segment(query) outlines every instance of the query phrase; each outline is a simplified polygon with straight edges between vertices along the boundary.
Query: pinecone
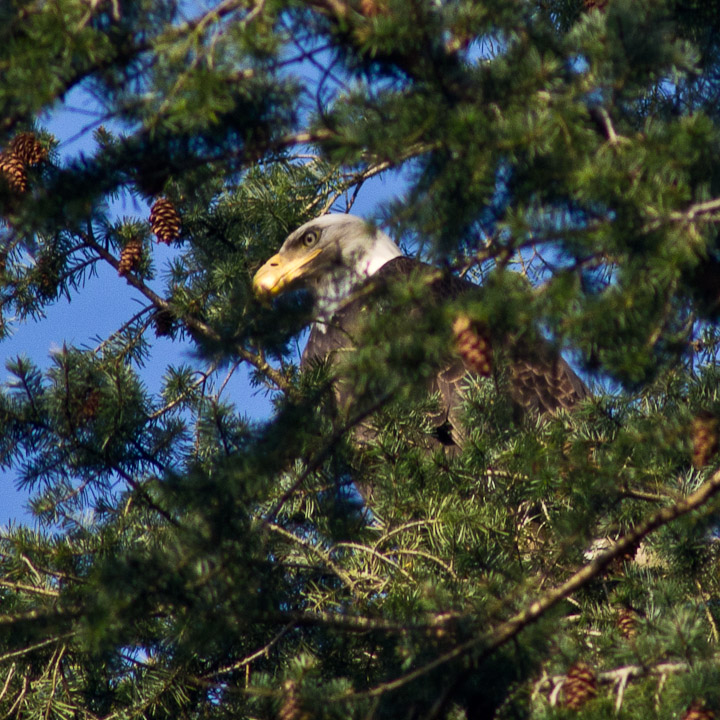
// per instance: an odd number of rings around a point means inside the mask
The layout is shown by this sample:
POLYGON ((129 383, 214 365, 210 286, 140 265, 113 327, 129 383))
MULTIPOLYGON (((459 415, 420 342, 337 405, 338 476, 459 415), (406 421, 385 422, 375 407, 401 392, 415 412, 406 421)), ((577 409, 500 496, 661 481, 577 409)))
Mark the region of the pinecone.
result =
POLYGON ((34 133, 30 132, 25 132, 17 135, 12 141, 10 145, 11 151, 26 165, 33 166, 47 159, 48 154, 47 150, 37 139, 34 133))
POLYGON ((478 323, 474 323, 468 316, 463 314, 458 316, 453 323, 452 329, 455 336, 456 348, 459 354, 467 366, 479 375, 486 377, 490 376, 492 369, 492 360, 493 356, 491 342, 488 334, 478 323))
POLYGON ((171 334, 174 322, 173 314, 165 310, 160 310, 156 312, 153 320, 156 337, 167 336, 171 334))
POLYGON ((703 700, 694 700, 682 716, 680 720, 714 720, 715 716, 713 711, 705 707, 705 704, 703 700))
POLYGON ((566 707, 573 710, 578 710, 589 700, 595 697, 597 693, 597 682, 595 674, 588 664, 580 661, 574 664, 567 672, 566 679, 564 686, 564 699, 566 707))
POLYGON ((693 419, 691 429, 693 449, 692 456, 693 465, 697 468, 701 468, 708 464, 710 459, 718 450, 718 418, 711 412, 703 410, 693 419))
POLYGON ((45 298, 53 298, 57 295, 57 290, 60 279, 60 262, 58 258, 50 253, 44 253, 38 257, 36 265, 36 280, 39 292, 45 298))
POLYGON ((96 388, 95 388, 88 391, 78 409, 77 417, 80 423, 84 423, 96 417, 100 402, 100 391, 96 388))
POLYGON ((21 194, 27 190, 27 176, 25 166, 22 160, 13 152, 4 151, 0 153, 0 172, 5 178, 10 188, 15 192, 21 194))
POLYGON ((627 608, 622 608, 618 611, 617 620, 617 625, 622 636, 628 639, 634 638, 637 634, 637 616, 633 611, 627 608))
POLYGON ((172 202, 166 198, 159 198, 154 204, 151 209, 150 218, 149 218, 153 233, 157 236, 158 242, 169 244, 179 236, 179 232, 181 225, 180 217, 172 202))
POLYGON ((360 0, 358 7, 359 12, 364 16, 370 18, 387 14, 387 5, 381 0, 360 0))
POLYGON ((118 269, 118 275, 123 278, 129 273, 135 271, 139 265, 142 258, 143 247, 141 239, 133 236, 126 244, 121 252, 118 269))

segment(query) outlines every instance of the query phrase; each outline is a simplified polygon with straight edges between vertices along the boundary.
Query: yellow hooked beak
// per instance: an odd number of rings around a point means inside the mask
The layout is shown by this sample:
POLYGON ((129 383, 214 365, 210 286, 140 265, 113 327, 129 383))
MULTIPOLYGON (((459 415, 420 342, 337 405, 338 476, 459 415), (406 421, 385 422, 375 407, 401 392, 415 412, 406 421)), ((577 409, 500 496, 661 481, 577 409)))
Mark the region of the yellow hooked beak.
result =
POLYGON ((297 258, 289 258, 280 254, 274 255, 257 271, 253 279, 253 292, 260 298, 270 298, 279 295, 292 283, 303 275, 303 268, 322 252, 322 248, 318 248, 308 254, 297 258))

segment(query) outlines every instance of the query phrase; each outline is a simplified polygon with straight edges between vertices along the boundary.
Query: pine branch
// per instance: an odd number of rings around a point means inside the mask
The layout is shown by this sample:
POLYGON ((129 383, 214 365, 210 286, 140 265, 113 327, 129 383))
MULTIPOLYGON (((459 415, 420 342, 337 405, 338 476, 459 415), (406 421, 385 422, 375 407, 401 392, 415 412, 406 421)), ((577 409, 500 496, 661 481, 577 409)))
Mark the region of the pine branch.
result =
MULTIPOLYGON (((706 665, 711 668, 716 667, 720 659, 720 655, 716 655, 699 662, 682 661, 676 662, 663 662, 656 665, 629 665, 596 673, 595 678, 599 685, 614 685, 617 693, 615 708, 618 713, 622 705, 625 691, 629 680, 650 677, 659 677, 662 682, 667 675, 676 674, 698 670, 698 665, 706 665)), ((551 707, 556 705, 562 688, 567 680, 567 674, 549 676, 545 675, 533 684, 532 696, 547 695, 551 707)))
POLYGON ((114 466, 113 470, 119 474, 132 489, 139 494, 148 507, 154 510, 173 526, 178 527, 180 524, 176 518, 172 516, 169 512, 155 502, 150 495, 143 483, 139 482, 122 468, 114 466))
MULTIPOLYGON (((404 523, 389 530, 384 531, 382 536, 376 540, 374 547, 375 549, 395 535, 402 533, 414 528, 422 528, 436 525, 441 521, 431 518, 427 518, 427 519, 415 520, 404 523)), ((382 524, 374 525, 369 529, 375 529, 384 530, 382 524)), ((379 523, 382 523, 382 518, 379 518, 379 523)))
POLYGON ((264 526, 272 531, 281 535, 287 539, 303 548, 321 559, 323 563, 327 565, 347 587, 351 594, 357 597, 355 590, 355 582, 345 570, 334 562, 330 556, 330 552, 325 552, 321 548, 307 540, 298 537, 292 533, 274 523, 267 522, 264 526))
POLYGON ((6 694, 9 687, 11 681, 15 673, 16 665, 17 664, 13 663, 10 668, 7 675, 3 685, 2 690, 0 690, 0 702, 6 694))
MULTIPOLYGON (((425 154, 433 149, 433 145, 416 143, 399 155, 391 160, 386 159, 382 160, 376 159, 363 170, 350 174, 339 186, 337 191, 329 195, 317 211, 317 215, 323 215, 327 213, 338 199, 352 187, 359 187, 367 180, 379 175, 392 168, 398 167, 408 160, 425 154)), ((320 204, 323 196, 318 196, 308 203, 303 209, 303 213, 308 213, 320 204)), ((326 139, 326 135, 321 139, 326 139)))
MULTIPOLYGON (((375 549, 370 547, 355 543, 347 542, 338 543, 337 547, 345 547, 363 552, 377 558, 384 564, 388 564, 404 576, 408 581, 412 582, 413 580, 412 576, 400 566, 398 562, 375 549)), ((399 553, 398 549, 393 549, 393 552, 399 553)))
POLYGON ((715 620, 710 609, 712 601, 710 596, 705 592, 699 580, 696 578, 695 583, 700 596, 703 600, 703 606, 708 623, 710 625, 713 641, 716 645, 720 644, 720 634, 715 620))
POLYGON ((206 674, 202 679, 206 679, 210 676, 216 676, 230 673, 247 666, 255 660, 261 657, 266 656, 270 649, 276 645, 296 624, 292 622, 283 627, 271 640, 258 650, 238 661, 230 665, 222 667, 206 674))
POLYGON ((720 197, 712 200, 699 203, 693 205, 684 212, 674 212, 670 214, 671 219, 678 221, 692 221, 696 216, 708 214, 720 209, 720 197))
POLYGON ((584 586, 600 574, 615 560, 628 552, 654 531, 701 507, 716 495, 720 490, 720 471, 717 471, 712 477, 686 498, 658 511, 648 519, 616 541, 606 550, 576 572, 564 583, 546 593, 522 611, 490 633, 485 639, 478 639, 475 645, 484 645, 479 657, 485 657, 493 651, 513 638, 528 625, 534 622, 559 602, 584 586))
POLYGON ((708 223, 715 223, 720 221, 720 215, 714 213, 720 210, 720 198, 694 204, 683 211, 673 211, 664 216, 660 216, 653 219, 643 227, 643 232, 648 233, 657 229, 665 223, 669 221, 686 224, 691 224, 699 218, 708 223))
POLYGON ((303 484, 310 475, 318 469, 327 458, 335 447, 345 435, 365 419, 381 408, 391 398, 387 395, 382 397, 365 409, 357 413, 349 420, 334 432, 325 442, 322 448, 310 459, 305 468, 296 481, 286 491, 277 502, 263 522, 273 522, 284 505, 303 484))
MULTIPOLYGON (((696 666, 686 661, 684 662, 664 662, 655 666, 635 665, 628 665, 611 670, 598 672, 596 678, 599 684, 614 684, 623 677, 640 677, 685 672, 696 666)), ((533 693, 544 693, 549 691, 549 695, 556 695, 557 686, 564 684, 566 677, 565 673, 560 675, 544 676, 535 683, 533 693)), ((718 658, 713 658, 708 662, 712 663, 717 662, 718 658)))
POLYGON ((182 681, 187 681, 189 678, 183 676, 182 667, 172 669, 166 676, 162 677, 162 682, 158 685, 150 685, 149 690, 149 694, 145 697, 140 696, 137 703, 128 708, 113 713, 105 717, 104 720, 118 720, 121 718, 131 718, 138 717, 143 718, 159 714, 151 709, 153 705, 159 706, 155 710, 163 709, 161 703, 162 698, 165 693, 171 690, 176 680, 182 676, 182 681))
POLYGON ((70 638, 77 633, 73 631, 61 635, 53 636, 42 641, 21 649, 0 655, 0 663, 10 659, 23 656, 47 646, 70 638))
POLYGON ((457 575, 450 566, 438 557, 427 552, 413 549, 396 548, 392 551, 396 554, 401 555, 403 554, 416 556, 424 558, 438 565, 449 575, 455 580, 458 579, 457 575))
POLYGON ((0 615, 0 625, 11 625, 35 621, 36 620, 49 620, 54 621, 70 619, 77 617, 80 612, 77 608, 70 608, 62 609, 41 607, 21 613, 0 615))
POLYGON ((217 368, 217 363, 213 363, 209 369, 204 372, 196 371, 201 377, 192 384, 182 393, 176 398, 148 416, 152 420, 158 419, 184 401, 192 392, 206 383, 211 374, 215 372, 217 368))
POLYGON ((0 586, 19 591, 54 597, 59 597, 60 593, 58 591, 40 587, 22 584, 0 579, 0 586))
MULTIPOLYGON (((171 26, 155 39, 155 43, 169 43, 204 29, 209 24, 225 18, 238 10, 247 9, 248 5, 247 0, 223 0, 218 6, 209 9, 199 16, 177 26, 171 26)), ((246 24, 256 16, 264 8, 265 0, 259 0, 243 19, 241 23, 246 24)))
MULTIPOLYGON (((280 615, 278 619, 290 619, 297 625, 321 626, 337 628, 351 632, 363 633, 369 631, 376 630, 404 634, 411 630, 429 631, 434 630, 448 622, 453 622, 456 618, 446 613, 439 614, 426 622, 401 623, 389 621, 379 617, 370 617, 355 615, 344 615, 332 612, 307 612, 295 613, 291 612, 280 615)), ((364 694, 360 693, 353 696, 358 697, 364 694)))
POLYGON ((6 714, 3 719, 4 720, 11 717, 20 717, 19 709, 22 705, 29 685, 29 680, 27 676, 23 676, 22 681, 22 687, 15 701, 6 714))
POLYGON ((676 493, 662 495, 664 494, 653 493, 637 489, 629 488, 625 486, 620 486, 619 491, 620 495, 626 498, 658 503, 665 502, 676 499, 676 493))
MULTIPOLYGON (((223 0, 220 5, 207 11, 205 14, 177 29, 178 35, 192 34, 198 35, 213 21, 217 22, 222 18, 246 6, 246 0, 223 0)), ((159 123, 172 103, 173 99, 182 91, 185 77, 205 59, 199 53, 191 63, 178 77, 173 87, 167 91, 165 99, 155 115, 154 122, 159 123)), ((259 0, 253 9, 240 21, 235 25, 234 32, 250 23, 264 8, 266 0, 259 0)), ((244 74, 243 79, 252 76, 253 71, 249 70, 250 74, 244 74)), ((160 44, 165 40, 161 36, 156 43, 160 44)), ((167 40, 172 41, 172 36, 167 40)))
MULTIPOLYGON (((286 393, 290 393, 290 385, 286 377, 271 366, 260 353, 253 353, 241 345, 235 344, 232 349, 245 361, 252 365, 266 377, 279 389, 286 393)), ((170 303, 151 289, 133 273, 128 273, 125 277, 126 281, 151 301, 157 310, 173 313, 170 303)), ((219 334, 208 325, 195 317, 188 315, 181 319, 188 328, 212 342, 220 343, 222 339, 219 334)), ((91 229, 82 235, 86 243, 117 271, 119 267, 119 262, 109 251, 96 241, 91 229)))
POLYGON ((542 595, 524 609, 491 631, 466 641, 428 663, 402 676, 364 692, 344 694, 334 697, 333 701, 346 701, 350 696, 361 697, 377 697, 402 687, 437 668, 470 653, 479 661, 489 656, 496 650, 519 635, 522 630, 539 619, 560 602, 586 585, 605 570, 609 564, 626 553, 654 531, 703 506, 720 491, 720 470, 691 494, 673 505, 660 510, 616 541, 607 549, 577 571, 565 582, 542 595))
POLYGON ((119 328, 96 346, 93 350, 93 354, 98 355, 103 351, 105 347, 111 343, 115 338, 119 338, 122 334, 131 327, 145 314, 154 310, 154 305, 148 305, 134 315, 119 328))

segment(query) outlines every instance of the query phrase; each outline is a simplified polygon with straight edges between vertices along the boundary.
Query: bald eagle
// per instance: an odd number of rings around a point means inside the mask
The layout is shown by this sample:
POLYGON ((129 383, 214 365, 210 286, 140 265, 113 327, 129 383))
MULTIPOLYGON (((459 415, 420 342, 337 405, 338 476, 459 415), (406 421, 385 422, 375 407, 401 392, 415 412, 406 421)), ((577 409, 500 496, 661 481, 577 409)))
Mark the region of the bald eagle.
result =
MULTIPOLYGON (((383 288, 419 273, 427 273, 430 300, 437 302, 458 297, 461 293, 479 291, 479 286, 450 274, 443 274, 431 266, 406 256, 385 233, 362 219, 348 214, 329 214, 307 222, 289 235, 278 252, 259 269, 253 278, 253 290, 258 297, 268 299, 299 287, 310 292, 314 300, 313 324, 301 361, 301 367, 313 361, 327 359, 335 360, 356 347, 356 340, 363 327, 363 313, 373 298, 372 289, 383 288)), ((544 416, 560 408, 569 409, 589 394, 587 387, 560 355, 544 340, 538 339, 530 346, 509 338, 495 338, 490 331, 492 344, 504 343, 503 354, 509 379, 508 390, 512 404, 521 416, 544 416)), ((463 395, 469 374, 478 374, 478 366, 461 353, 449 353, 446 362, 436 369, 427 390, 439 399, 439 410, 429 418, 435 429, 433 444, 461 449, 465 436, 462 420, 463 395)), ((352 399, 353 388, 349 383, 336 383, 335 394, 339 407, 348 408, 352 399)), ((373 434, 366 426, 359 434, 366 439, 373 434)))

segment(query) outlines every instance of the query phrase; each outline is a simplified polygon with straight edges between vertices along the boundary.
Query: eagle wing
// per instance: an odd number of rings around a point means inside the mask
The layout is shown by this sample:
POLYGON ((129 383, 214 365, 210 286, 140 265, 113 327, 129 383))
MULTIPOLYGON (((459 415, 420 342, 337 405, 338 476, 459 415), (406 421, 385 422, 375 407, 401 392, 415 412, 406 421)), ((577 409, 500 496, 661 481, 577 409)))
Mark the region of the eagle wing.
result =
MULTIPOLYGON (((492 337, 494 356, 503 358, 508 376, 510 398, 521 416, 543 417, 559 409, 569 409, 591 394, 585 384, 554 348, 540 337, 531 346, 516 339, 492 337)), ((463 399, 468 376, 476 372, 458 353, 450 353, 446 362, 439 368, 429 383, 428 392, 439 397, 439 409, 430 419, 436 431, 429 445, 462 447, 465 437, 462 416, 463 399)), ((314 324, 302 357, 301 367, 314 360, 329 358, 335 361, 354 348, 363 324, 363 314, 368 310, 368 299, 374 295, 370 292, 350 300, 328 321, 314 324)), ((429 289, 433 302, 454 298, 463 293, 481 290, 478 286, 408 257, 399 257, 387 262, 370 280, 379 287, 395 281, 401 281, 420 271, 429 272, 429 289)), ((338 408, 348 409, 353 401, 353 387, 339 380, 334 387, 338 408)), ((374 434, 368 424, 362 424, 355 433, 358 441, 368 441, 374 434)))

